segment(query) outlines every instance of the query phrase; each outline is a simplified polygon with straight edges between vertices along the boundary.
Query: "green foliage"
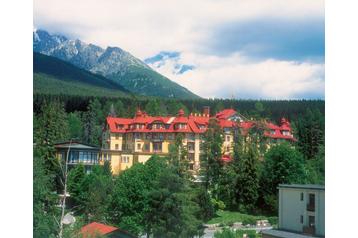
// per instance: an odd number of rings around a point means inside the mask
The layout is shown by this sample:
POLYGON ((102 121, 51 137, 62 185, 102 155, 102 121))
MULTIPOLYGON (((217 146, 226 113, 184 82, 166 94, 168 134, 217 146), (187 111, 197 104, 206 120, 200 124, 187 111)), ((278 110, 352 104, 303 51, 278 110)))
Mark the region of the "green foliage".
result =
POLYGON ((295 124, 298 140, 298 148, 303 154, 306 159, 313 159, 319 151, 319 147, 324 144, 324 139, 325 131, 324 133, 325 124, 324 117, 318 109, 312 110, 308 109, 303 116, 298 118, 297 122, 295 124))
POLYGON ((313 184, 324 184, 325 182, 325 149, 324 145, 320 145, 318 153, 316 155, 313 159, 307 160, 306 161, 306 166, 308 170, 308 183, 313 184))
POLYGON ((292 183, 305 184, 307 181, 307 172, 305 166, 303 155, 289 144, 283 142, 282 144, 274 146, 266 153, 264 162, 263 167, 261 179, 261 189, 264 202, 267 210, 273 212, 277 212, 277 188, 279 184, 294 184, 292 183))
POLYGON ((39 115, 34 115, 35 117, 37 116, 36 123, 34 129, 35 142, 36 146, 36 151, 39 157, 44 160, 44 164, 45 168, 51 176, 56 177, 55 181, 56 185, 56 190, 62 187, 60 180, 61 176, 60 166, 59 162, 55 157, 55 149, 53 145, 57 142, 64 141, 69 138, 69 132, 68 127, 67 116, 64 109, 63 104, 56 100, 49 103, 45 102, 39 115))
POLYGON ((56 205, 57 197, 54 191, 53 181, 53 177, 46 168, 45 161, 41 158, 35 155, 33 162, 33 236, 37 238, 48 237, 55 237, 58 231, 58 227, 56 223, 55 219, 57 219, 59 214, 56 205))
POLYGON ((169 100, 167 103, 167 110, 168 114, 172 116, 176 116, 179 110, 182 109, 184 110, 186 116, 187 115, 190 113, 188 109, 182 102, 178 102, 178 100, 169 100))
POLYGON ((207 221, 214 216, 215 212, 215 209, 213 204, 211 200, 211 197, 207 190, 206 190, 200 186, 197 187, 193 189, 194 196, 194 200, 199 207, 198 217, 202 220, 205 221, 207 221))
POLYGON ((268 217, 260 215, 251 215, 234 211, 228 211, 218 210, 213 218, 206 223, 211 224, 220 224, 220 223, 226 226, 230 225, 236 222, 241 222, 244 224, 256 224, 257 219, 258 220, 269 220, 273 222, 274 223, 270 223, 274 225, 276 224, 275 219, 277 220, 277 217, 268 217))
POLYGON ((99 75, 94 74, 88 71, 78 68, 74 65, 53 57, 37 53, 33 53, 34 62, 34 66, 33 70, 34 74, 34 93, 58 94, 62 93, 66 94, 81 95, 89 95, 106 96, 111 95, 116 97, 121 96, 126 96, 129 92, 119 84, 99 75))
POLYGON ((69 113, 67 118, 68 120, 68 124, 69 128, 70 138, 82 138, 83 132, 83 127, 81 117, 79 113, 77 112, 71 112, 73 113, 69 113))
POLYGON ((74 206, 73 210, 77 212, 77 214, 85 214, 85 220, 89 222, 94 221, 107 223, 108 219, 108 212, 113 186, 111 173, 108 173, 108 165, 104 166, 98 166, 100 165, 93 166, 91 173, 87 174, 85 172, 84 166, 81 164, 75 166, 69 173, 68 180, 68 188, 71 195, 71 199, 74 201, 74 206))
POLYGON ((100 142, 100 139, 102 131, 102 126, 101 126, 105 119, 100 102, 96 99, 92 101, 91 100, 89 105, 88 106, 88 111, 84 113, 83 123, 84 125, 84 134, 83 141, 86 143, 99 146, 100 142))
POLYGON ((146 214, 147 226, 146 230, 151 233, 155 237, 190 237, 196 235, 200 222, 194 215, 198 208, 193 202, 187 199, 188 198, 185 190, 183 178, 181 178, 171 170, 167 168, 159 177, 155 185, 156 189, 150 191, 148 195, 149 205, 149 209, 146 214))
POLYGON ((148 96, 154 96, 168 98, 181 98, 183 99, 188 98, 190 99, 199 98, 199 97, 180 85, 172 81, 153 70, 148 67, 144 67, 140 65, 130 65, 127 70, 108 75, 108 78, 116 82, 120 82, 125 88, 137 94, 148 96))
POLYGON ((238 206, 241 211, 252 211, 255 209, 259 193, 259 185, 258 162, 258 157, 257 152, 254 151, 256 147, 250 146, 247 153, 242 154, 238 159, 237 174, 235 185, 236 202, 238 206))
POLYGON ((214 237, 217 238, 243 238, 245 233, 247 238, 257 238, 261 236, 255 232, 257 231, 253 230, 237 230, 235 231, 228 228, 225 228, 221 231, 219 231, 215 232, 214 237))
POLYGON ((149 114, 150 115, 154 116, 159 115, 166 115, 167 113, 166 108, 162 101, 161 101, 157 99, 152 99, 154 100, 149 100, 145 107, 145 112, 149 114))
POLYGON ((74 204, 75 208, 74 210, 80 213, 84 212, 85 208, 85 202, 87 194, 84 185, 84 183, 86 176, 85 168, 83 164, 79 164, 69 171, 68 176, 68 190, 70 194, 74 204))
POLYGON ((203 152, 201 156, 201 172, 205 179, 204 184, 207 190, 210 189, 213 193, 213 197, 217 199, 218 193, 218 184, 222 171, 222 167, 223 165, 221 161, 222 151, 221 147, 223 142, 223 132, 221 128, 215 119, 210 119, 209 122, 208 128, 204 135, 203 141, 203 152))

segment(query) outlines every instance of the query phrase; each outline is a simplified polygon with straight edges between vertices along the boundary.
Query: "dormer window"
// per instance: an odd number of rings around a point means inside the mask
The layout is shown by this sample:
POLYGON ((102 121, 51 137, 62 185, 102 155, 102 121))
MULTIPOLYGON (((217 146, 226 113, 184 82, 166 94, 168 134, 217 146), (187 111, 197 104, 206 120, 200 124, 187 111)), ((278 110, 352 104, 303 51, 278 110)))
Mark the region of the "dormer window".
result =
POLYGON ((183 123, 179 123, 177 124, 176 125, 176 129, 186 129, 187 128, 187 124, 183 123))
POLYGON ((124 126, 125 125, 116 123, 116 129, 119 129, 120 130, 124 128, 124 126))
POLYGON ((284 136, 290 136, 291 135, 289 131, 287 130, 283 130, 282 133, 284 136))
POLYGON ((270 130, 270 134, 273 135, 275 134, 275 130, 270 130))

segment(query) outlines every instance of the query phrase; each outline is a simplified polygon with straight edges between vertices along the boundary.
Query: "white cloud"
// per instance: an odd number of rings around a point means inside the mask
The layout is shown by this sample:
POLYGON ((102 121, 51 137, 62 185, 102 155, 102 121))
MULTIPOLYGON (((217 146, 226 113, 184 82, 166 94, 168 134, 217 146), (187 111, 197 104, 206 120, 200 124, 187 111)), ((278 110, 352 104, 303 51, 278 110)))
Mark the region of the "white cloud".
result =
POLYGON ((34 25, 39 28, 46 28, 50 31, 56 29, 75 35, 88 42, 92 42, 104 46, 119 46, 131 52, 138 57, 143 58, 149 57, 162 50, 195 51, 202 39, 206 37, 208 32, 214 25, 225 22, 244 20, 261 17, 280 17, 285 19, 315 17, 324 15, 324 0, 301 0, 297 1, 283 0, 223 0, 219 1, 213 0, 183 0, 179 1, 155 0, 148 1, 130 0, 106 0, 102 1, 90 0, 59 0, 55 1, 43 0, 34 0, 34 25))
POLYGON ((160 68, 160 72, 203 97, 240 97, 285 98, 298 97, 307 93, 324 96, 324 65, 271 60, 266 60, 259 62, 248 62, 237 54, 224 57, 203 54, 201 49, 208 38, 210 31, 217 25, 228 22, 238 22, 258 18, 272 18, 286 20, 315 18, 324 16, 324 0, 318 0, 219 0, 183 0, 179 1, 157 0, 146 1, 132 0, 106 0, 102 1, 88 0, 58 0, 54 1, 44 0, 34 0, 34 26, 53 33, 57 32, 67 34, 89 43, 97 44, 103 47, 110 46, 118 46, 128 51, 138 58, 143 59, 150 57, 161 51, 180 51, 182 56, 181 60, 183 64, 192 64, 196 66, 195 70, 186 72, 182 75, 173 75, 170 66, 160 68))
POLYGON ((279 61, 270 59, 260 62, 249 62, 244 58, 237 54, 227 57, 223 57, 187 54, 184 53, 179 63, 192 62, 198 67, 195 70, 186 72, 182 75, 177 75, 172 73, 171 64, 167 64, 157 70, 164 75, 204 97, 247 98, 259 97, 259 98, 282 99, 290 99, 301 98, 306 95, 311 94, 321 98, 324 97, 324 64, 299 63, 288 61, 279 61))

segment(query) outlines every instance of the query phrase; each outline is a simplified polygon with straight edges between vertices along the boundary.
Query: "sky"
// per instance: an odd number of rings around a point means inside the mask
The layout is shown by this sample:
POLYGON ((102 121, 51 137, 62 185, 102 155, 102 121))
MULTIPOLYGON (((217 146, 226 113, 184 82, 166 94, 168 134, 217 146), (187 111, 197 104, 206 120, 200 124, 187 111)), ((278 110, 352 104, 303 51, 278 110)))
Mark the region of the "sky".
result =
POLYGON ((88 0, 34 0, 34 28, 46 30, 51 33, 59 33, 68 37, 103 46, 117 46, 149 64, 152 68, 200 96, 207 98, 270 99, 325 99, 325 30, 324 1, 318 0, 173 0, 153 0, 149 1, 127 0, 104 0, 100 1, 88 0))

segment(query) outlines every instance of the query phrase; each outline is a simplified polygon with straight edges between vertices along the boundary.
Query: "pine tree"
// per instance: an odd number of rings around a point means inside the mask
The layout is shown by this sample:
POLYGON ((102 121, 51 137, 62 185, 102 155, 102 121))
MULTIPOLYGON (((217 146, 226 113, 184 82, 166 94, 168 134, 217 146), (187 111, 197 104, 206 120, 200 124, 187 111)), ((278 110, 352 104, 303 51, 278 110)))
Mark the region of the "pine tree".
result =
POLYGON ((201 172, 205 179, 204 184, 206 190, 211 190, 216 197, 217 195, 217 188, 220 177, 222 173, 222 169, 223 165, 221 159, 222 155, 223 132, 218 123, 215 119, 210 119, 209 122, 208 128, 204 135, 203 140, 203 153, 201 157, 201 172))
POLYGON ((236 202, 239 206, 239 209, 244 212, 253 211, 255 207, 258 198, 259 186, 258 163, 258 156, 255 148, 251 146, 247 153, 242 154, 238 159, 237 173, 237 177, 235 183, 236 202))

